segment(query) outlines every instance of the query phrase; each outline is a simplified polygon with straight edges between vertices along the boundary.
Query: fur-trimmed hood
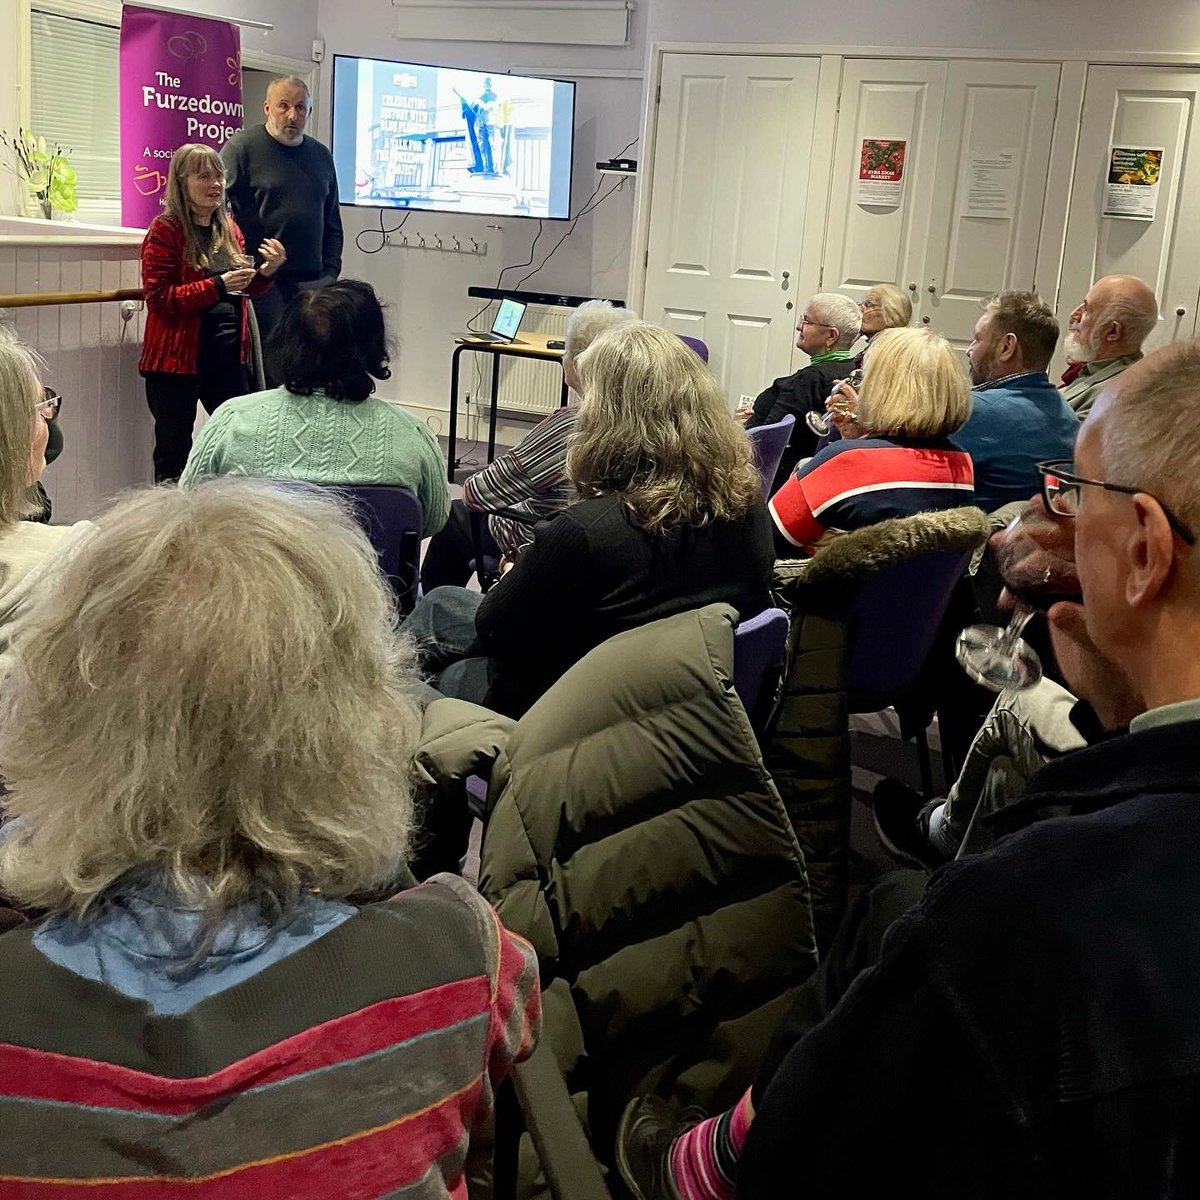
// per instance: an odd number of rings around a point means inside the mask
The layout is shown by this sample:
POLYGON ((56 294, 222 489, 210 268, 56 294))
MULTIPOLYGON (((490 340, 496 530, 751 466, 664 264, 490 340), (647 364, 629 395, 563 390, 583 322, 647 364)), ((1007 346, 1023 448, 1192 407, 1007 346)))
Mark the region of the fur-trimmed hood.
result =
POLYGON ((775 583, 794 603, 804 597, 819 598, 824 603, 846 600, 867 580, 893 564, 922 554, 945 550, 973 551, 983 546, 994 529, 991 517, 973 506, 886 520, 834 538, 823 544, 814 557, 803 560, 780 560, 775 565, 775 583))

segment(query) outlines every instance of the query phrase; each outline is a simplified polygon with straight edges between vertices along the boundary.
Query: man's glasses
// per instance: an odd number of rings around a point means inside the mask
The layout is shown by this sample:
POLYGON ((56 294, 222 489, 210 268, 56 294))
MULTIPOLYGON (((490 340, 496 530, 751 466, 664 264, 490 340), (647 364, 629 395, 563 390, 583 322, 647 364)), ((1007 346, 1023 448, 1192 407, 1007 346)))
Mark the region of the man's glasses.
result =
POLYGON ((1042 494, 1047 511, 1063 518, 1076 518, 1079 506, 1081 487, 1092 486, 1111 492, 1129 495, 1143 494, 1152 496, 1160 506, 1170 526, 1188 546, 1193 546, 1196 541, 1195 535, 1167 507, 1163 502, 1144 489, 1085 478, 1074 474, 1070 469, 1073 464, 1069 460, 1040 462, 1035 466, 1042 479, 1042 494))
POLYGON ((802 313, 798 327, 798 331, 802 331, 807 326, 814 326, 835 329, 838 327, 813 320, 802 313))
POLYGON ((43 398, 35 404, 34 409, 41 416, 47 420, 54 420, 60 411, 62 400, 61 396, 51 387, 45 386, 43 390, 43 398))

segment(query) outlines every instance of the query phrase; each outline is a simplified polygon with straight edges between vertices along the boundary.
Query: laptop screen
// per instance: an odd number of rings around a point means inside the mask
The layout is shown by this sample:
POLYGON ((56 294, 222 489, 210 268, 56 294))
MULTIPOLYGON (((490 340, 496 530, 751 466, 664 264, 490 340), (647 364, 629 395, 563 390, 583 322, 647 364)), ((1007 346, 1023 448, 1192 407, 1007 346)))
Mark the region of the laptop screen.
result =
POLYGON ((514 338, 518 329, 527 305, 511 299, 503 299, 500 304, 495 319, 491 328, 492 332, 499 337, 509 340, 514 338))

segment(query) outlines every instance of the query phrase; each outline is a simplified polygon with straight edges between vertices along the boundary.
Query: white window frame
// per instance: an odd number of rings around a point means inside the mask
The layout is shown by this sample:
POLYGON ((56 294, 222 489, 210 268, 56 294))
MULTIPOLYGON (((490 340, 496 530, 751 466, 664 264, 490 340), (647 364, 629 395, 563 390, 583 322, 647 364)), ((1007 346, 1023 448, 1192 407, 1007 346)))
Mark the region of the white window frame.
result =
MULTIPOLYGON (((121 21, 121 0, 16 0, 17 68, 16 75, 18 124, 24 128, 30 128, 32 107, 32 15, 34 8, 59 16, 119 28, 121 21)), ((243 45, 241 59, 243 68, 270 71, 278 75, 293 75, 306 82, 313 97, 319 95, 319 67, 316 62, 296 60, 268 53, 243 45)), ((25 216, 41 217, 40 211, 32 200, 27 199, 25 216)), ((246 114, 248 123, 253 123, 258 114, 246 114)), ((119 120, 119 114, 114 112, 114 119, 119 120)))

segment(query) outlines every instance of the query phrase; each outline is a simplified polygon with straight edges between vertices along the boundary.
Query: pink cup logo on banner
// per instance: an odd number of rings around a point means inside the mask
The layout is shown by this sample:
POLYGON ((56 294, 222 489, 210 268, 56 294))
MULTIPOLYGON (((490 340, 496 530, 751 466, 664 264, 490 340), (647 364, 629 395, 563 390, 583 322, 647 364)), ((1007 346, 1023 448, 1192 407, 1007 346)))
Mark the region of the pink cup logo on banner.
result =
POLYGON ((240 58, 240 30, 236 24, 187 15, 127 6, 123 7, 120 42, 120 123, 122 224, 143 229, 161 212, 170 160, 177 146, 197 141, 219 149, 243 124, 240 58))

